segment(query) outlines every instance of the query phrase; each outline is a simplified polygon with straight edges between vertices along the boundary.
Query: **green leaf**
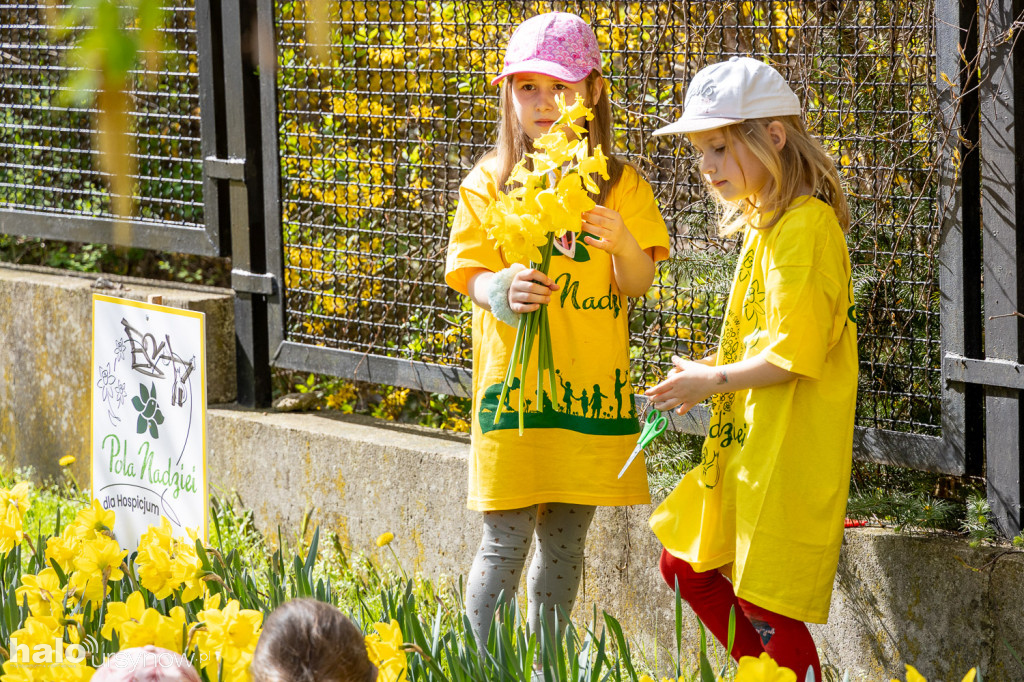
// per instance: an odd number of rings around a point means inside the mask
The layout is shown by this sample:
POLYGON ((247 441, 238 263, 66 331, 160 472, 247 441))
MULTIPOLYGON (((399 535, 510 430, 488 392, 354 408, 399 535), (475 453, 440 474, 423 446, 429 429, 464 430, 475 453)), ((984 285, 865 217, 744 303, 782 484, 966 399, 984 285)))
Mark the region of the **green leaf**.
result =
POLYGON ((613 633, 621 659, 631 679, 636 679, 637 675, 631 661, 627 644, 621 627, 617 620, 605 612, 604 617, 606 625, 613 633))
POLYGON ((144 416, 140 414, 137 420, 137 433, 141 434, 145 432, 148 424, 148 420, 144 416))
MULTIPOLYGON (((148 402, 150 398, 150 394, 148 389, 144 385, 140 384, 139 389, 139 394, 143 402, 148 402)), ((141 411, 142 409, 141 407, 137 408, 141 411)))
POLYGON ((158 439, 158 428, 155 422, 149 422, 149 432, 153 439, 158 439))
POLYGON ((145 409, 145 405, 140 398, 137 396, 132 398, 132 403, 137 411, 141 412, 145 409))
POLYGON ((699 663, 700 669, 700 678, 701 682, 716 682, 716 678, 713 671, 707 656, 707 638, 705 629, 703 624, 699 623, 700 641, 699 663))

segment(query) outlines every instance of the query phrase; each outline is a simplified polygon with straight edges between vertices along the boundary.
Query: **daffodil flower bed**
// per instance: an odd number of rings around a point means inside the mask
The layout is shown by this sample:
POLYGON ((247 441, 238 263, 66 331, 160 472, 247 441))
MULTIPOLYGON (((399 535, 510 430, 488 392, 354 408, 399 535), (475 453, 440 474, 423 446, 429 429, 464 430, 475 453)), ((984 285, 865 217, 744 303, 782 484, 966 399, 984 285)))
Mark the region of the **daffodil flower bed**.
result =
MULTIPOLYGON (((52 491, 34 491, 29 483, 0 488, 0 658, 4 660, 0 682, 86 681, 105 657, 124 649, 152 644, 177 652, 192 662, 205 682, 249 681, 248 667, 266 615, 289 598, 310 597, 339 606, 364 627, 368 654, 379 669, 379 682, 512 682, 540 677, 546 681, 709 682, 805 682, 766 656, 712 664, 705 646, 697 653, 699 667, 691 669, 680 646, 682 602, 676 600, 675 676, 658 678, 634 662, 631 647, 619 623, 609 615, 596 616, 586 627, 528 634, 515 602, 503 602, 482 653, 468 630, 459 590, 382 568, 378 560, 347 551, 334 535, 321 548, 319 529, 307 541, 308 515, 289 551, 279 531, 277 551, 271 551, 253 526, 251 512, 240 513, 230 504, 215 497, 211 545, 172 536, 166 521, 149 529, 135 552, 124 551, 110 535, 115 515, 79 495, 54 503, 52 491), (26 662, 24 654, 61 648, 81 650, 84 655, 26 662), (56 511, 48 521, 54 533, 38 532, 45 517, 34 506, 56 511), (76 507, 73 521, 61 525, 63 505, 76 507), (15 642, 22 653, 18 661, 10 660, 15 642), (37 529, 38 536, 30 536, 25 527, 37 529)), ((392 551, 395 535, 387 531, 369 543, 392 551)), ((926 682, 908 665, 906 682, 926 682)), ((982 682, 981 675, 971 670, 963 682, 982 682)))
MULTIPOLYGON (((585 129, 575 121, 593 118, 593 112, 579 100, 567 107, 562 94, 556 100, 560 115, 549 132, 534 141, 535 152, 528 153, 513 169, 508 180, 513 189, 499 193, 497 199, 489 205, 483 219, 484 227, 511 263, 529 259, 532 267, 546 275, 549 270, 555 239, 560 239, 567 233, 578 233, 582 225, 582 214, 596 206, 590 194, 600 194, 594 175, 608 179, 607 158, 598 144, 591 153, 585 129)), ((494 419, 496 425, 509 391, 518 377, 520 387, 518 406, 520 436, 524 430, 525 378, 535 341, 537 345, 537 369, 536 406, 543 405, 543 386, 546 379, 553 397, 556 389, 547 306, 542 304, 537 310, 520 315, 514 344, 494 419)))

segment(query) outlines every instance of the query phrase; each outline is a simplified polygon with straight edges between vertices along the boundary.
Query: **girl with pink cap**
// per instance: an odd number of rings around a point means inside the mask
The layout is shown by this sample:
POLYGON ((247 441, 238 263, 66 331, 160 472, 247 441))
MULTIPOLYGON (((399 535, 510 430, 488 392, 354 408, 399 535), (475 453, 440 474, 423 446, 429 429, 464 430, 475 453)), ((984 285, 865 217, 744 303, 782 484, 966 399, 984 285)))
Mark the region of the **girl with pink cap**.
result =
MULTIPOLYGON (((649 497, 645 468, 634 465, 621 480, 615 476, 635 445, 640 431, 629 382, 628 297, 643 297, 653 281, 656 262, 668 256, 668 235, 649 184, 630 166, 612 154, 611 107, 596 37, 588 24, 577 15, 555 12, 532 17, 519 26, 508 43, 502 72, 491 82, 500 86, 501 115, 495 148, 483 157, 463 182, 450 236, 445 276, 447 284, 471 298, 473 304, 473 416, 468 507, 483 513, 484 533, 466 585, 466 609, 478 646, 483 650, 499 596, 510 596, 518 586, 532 536, 538 543, 527 577, 529 628, 539 636, 541 619, 550 624, 571 611, 582 574, 586 534, 597 507, 648 503, 649 497), (567 105, 581 99, 594 113, 593 120, 583 121, 591 151, 599 144, 608 158, 608 179, 599 180, 596 207, 580 216, 580 236, 558 243, 547 276, 525 263, 512 263, 487 235, 481 220, 499 191, 507 191, 511 170, 560 117, 555 96, 564 95, 567 105), (520 436, 515 412, 495 418, 502 383, 515 340, 517 316, 547 304, 559 389, 525 410, 525 433, 520 436)), ((509 387, 536 397, 536 386, 518 386, 509 387)))

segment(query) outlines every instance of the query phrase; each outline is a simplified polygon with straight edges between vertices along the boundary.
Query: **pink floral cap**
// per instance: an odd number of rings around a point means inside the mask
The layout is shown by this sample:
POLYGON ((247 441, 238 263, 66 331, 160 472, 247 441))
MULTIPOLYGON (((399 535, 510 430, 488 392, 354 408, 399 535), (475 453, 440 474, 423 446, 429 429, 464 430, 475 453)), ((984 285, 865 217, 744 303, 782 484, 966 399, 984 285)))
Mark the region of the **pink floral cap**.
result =
POLYGON ((125 649, 108 658, 92 678, 92 682, 200 682, 200 677, 184 655, 152 645, 141 647, 125 649))
POLYGON ((584 79, 594 70, 601 72, 601 58, 597 40, 591 27, 577 15, 561 12, 552 12, 537 15, 523 22, 515 31, 509 41, 501 74, 491 81, 491 85, 496 85, 507 76, 517 73, 539 73, 568 82, 574 83, 584 79))

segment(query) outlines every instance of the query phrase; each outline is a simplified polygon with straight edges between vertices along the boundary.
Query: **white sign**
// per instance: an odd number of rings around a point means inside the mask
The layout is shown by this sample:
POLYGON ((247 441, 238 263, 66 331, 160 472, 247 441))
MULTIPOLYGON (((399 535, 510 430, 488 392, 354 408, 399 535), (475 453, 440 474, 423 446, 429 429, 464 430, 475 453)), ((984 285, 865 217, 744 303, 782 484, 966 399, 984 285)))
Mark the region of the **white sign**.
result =
POLYGON ((142 534, 152 525, 159 525, 161 515, 169 520, 176 536, 187 537, 187 529, 196 529, 205 543, 207 526, 207 503, 205 449, 206 383, 204 349, 204 317, 202 313, 93 294, 92 402, 92 495, 104 508, 116 512, 114 532, 123 549, 135 550, 142 534))

